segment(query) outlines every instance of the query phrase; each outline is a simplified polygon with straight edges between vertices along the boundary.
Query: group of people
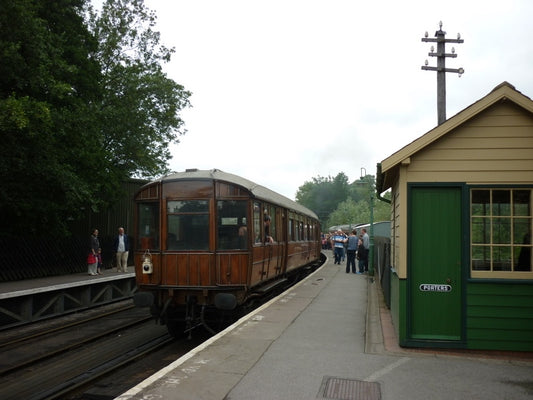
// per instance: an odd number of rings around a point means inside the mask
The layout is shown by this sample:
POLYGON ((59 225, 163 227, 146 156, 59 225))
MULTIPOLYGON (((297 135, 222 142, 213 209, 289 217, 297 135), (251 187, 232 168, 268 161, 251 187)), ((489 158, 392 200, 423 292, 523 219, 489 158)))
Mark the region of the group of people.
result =
POLYGON ((362 274, 368 271, 368 258, 370 243, 369 237, 365 228, 362 228, 359 237, 355 228, 348 236, 339 228, 331 237, 331 247, 333 248, 334 256, 334 264, 340 264, 345 258, 345 247, 346 249, 346 257, 347 261, 346 266, 346 274, 350 272, 357 274, 362 274), (358 262, 356 266, 356 258, 358 262))
MULTIPOLYGON (((114 240, 113 249, 116 255, 116 262, 117 272, 128 272, 128 267, 127 263, 128 259, 130 244, 129 237, 125 232, 123 227, 118 228, 118 233, 114 240)), ((89 254, 87 259, 88 269, 88 274, 92 276, 101 275, 103 267, 102 258, 102 253, 98 236, 99 234, 98 229, 93 229, 90 238, 89 254)))

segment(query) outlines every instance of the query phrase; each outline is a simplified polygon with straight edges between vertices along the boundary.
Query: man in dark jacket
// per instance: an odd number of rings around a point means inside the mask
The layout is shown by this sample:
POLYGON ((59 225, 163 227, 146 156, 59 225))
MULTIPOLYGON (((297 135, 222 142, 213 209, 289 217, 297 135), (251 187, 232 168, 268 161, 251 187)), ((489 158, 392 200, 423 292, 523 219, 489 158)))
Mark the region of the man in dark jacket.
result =
POLYGON ((124 228, 120 227, 118 230, 118 234, 114 242, 114 249, 116 253, 117 272, 128 272, 128 266, 127 264, 129 252, 129 237, 124 232, 124 228))

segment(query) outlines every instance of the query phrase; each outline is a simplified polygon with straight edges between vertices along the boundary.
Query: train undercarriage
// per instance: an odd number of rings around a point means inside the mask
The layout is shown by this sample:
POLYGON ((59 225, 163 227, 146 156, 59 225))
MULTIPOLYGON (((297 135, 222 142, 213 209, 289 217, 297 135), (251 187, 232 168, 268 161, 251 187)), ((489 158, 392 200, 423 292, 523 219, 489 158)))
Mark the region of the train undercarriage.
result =
POLYGON ((195 290, 179 288, 169 288, 147 291, 140 291, 134 295, 134 301, 137 306, 149 306, 152 314, 158 323, 166 325, 169 333, 175 338, 192 337, 192 332, 197 329, 203 329, 214 335, 227 327, 262 304, 281 293, 316 270, 324 262, 321 261, 307 265, 281 277, 265 282, 265 284, 248 289, 245 287, 235 288, 231 290, 199 288, 195 290))

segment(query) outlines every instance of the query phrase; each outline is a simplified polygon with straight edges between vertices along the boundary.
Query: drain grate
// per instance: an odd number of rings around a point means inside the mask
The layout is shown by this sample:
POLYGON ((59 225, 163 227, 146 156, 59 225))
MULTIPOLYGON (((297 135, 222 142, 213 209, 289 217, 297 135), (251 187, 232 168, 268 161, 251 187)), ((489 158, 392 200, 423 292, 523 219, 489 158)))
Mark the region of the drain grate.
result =
POLYGON ((381 395, 379 383, 373 382, 360 381, 358 380, 326 376, 323 378, 317 399, 342 400, 381 400, 381 395))

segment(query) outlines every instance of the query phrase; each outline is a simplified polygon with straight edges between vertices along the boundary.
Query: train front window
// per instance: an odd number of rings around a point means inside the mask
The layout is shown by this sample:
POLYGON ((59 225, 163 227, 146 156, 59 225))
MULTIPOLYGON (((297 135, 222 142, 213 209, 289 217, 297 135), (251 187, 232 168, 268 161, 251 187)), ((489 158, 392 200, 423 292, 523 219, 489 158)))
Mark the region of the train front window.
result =
POLYGON ((209 204, 208 200, 181 200, 179 201, 167 201, 167 250, 209 250, 209 204))
POLYGON ((218 232, 217 243, 217 247, 219 250, 242 249, 247 249, 248 245, 247 210, 247 201, 223 200, 217 202, 217 228, 218 232))
POLYGON ((159 250, 159 207, 158 203, 152 202, 138 203, 138 224, 137 228, 138 236, 138 242, 140 245, 141 250, 159 250))

